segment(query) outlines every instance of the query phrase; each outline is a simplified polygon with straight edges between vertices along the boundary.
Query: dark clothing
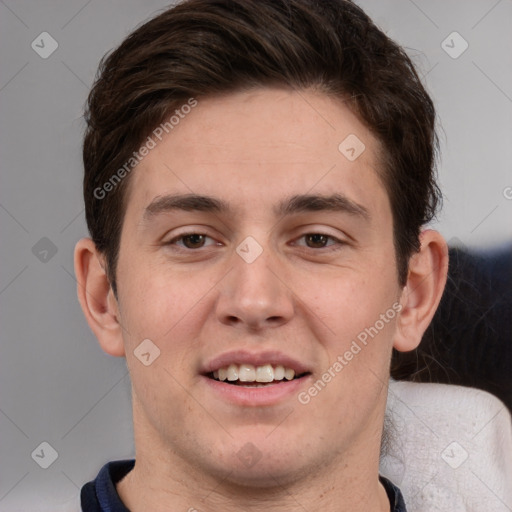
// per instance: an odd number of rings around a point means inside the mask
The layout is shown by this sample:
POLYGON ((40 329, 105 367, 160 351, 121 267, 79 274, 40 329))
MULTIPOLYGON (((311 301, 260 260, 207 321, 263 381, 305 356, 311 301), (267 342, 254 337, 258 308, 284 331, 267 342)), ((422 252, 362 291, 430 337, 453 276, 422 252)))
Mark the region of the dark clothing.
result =
POLYGON ((80 496, 81 502, 81 507, 83 512, 129 512, 122 502, 114 485, 133 469, 136 460, 131 460, 125 460, 109 462, 103 466, 95 480, 89 482, 82 487, 80 496))
POLYGON ((418 382, 431 382, 460 385, 482 389, 493 394, 503 401, 512 413, 512 244, 502 248, 480 253, 462 248, 450 247, 450 258, 447 284, 439 307, 417 350, 404 353, 394 352, 393 357, 392 376, 397 380, 410 380, 418 382))
MULTIPOLYGON (((95 480, 84 485, 81 490, 81 507, 83 512, 130 512, 122 502, 116 490, 115 484, 121 480, 127 473, 133 469, 135 462, 134 460, 123 460, 108 463, 101 469, 95 480)), ((385 488, 389 498, 391 506, 391 512, 406 512, 405 504, 400 490, 385 478, 380 477, 381 482, 385 488)))

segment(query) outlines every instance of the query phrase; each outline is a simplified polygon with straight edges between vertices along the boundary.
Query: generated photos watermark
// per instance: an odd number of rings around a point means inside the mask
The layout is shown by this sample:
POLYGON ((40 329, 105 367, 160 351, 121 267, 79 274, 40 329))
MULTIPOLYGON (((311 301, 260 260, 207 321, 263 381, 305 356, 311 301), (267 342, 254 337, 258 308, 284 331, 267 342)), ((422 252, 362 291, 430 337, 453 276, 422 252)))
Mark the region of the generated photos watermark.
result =
POLYGON ((324 389, 362 350, 368 343, 372 339, 392 320, 393 320, 403 307, 399 302, 395 302, 385 313, 381 314, 378 320, 371 326, 366 328, 358 334, 356 338, 352 342, 349 349, 345 351, 342 355, 338 355, 336 359, 329 368, 327 368, 318 380, 306 390, 299 393, 297 399, 302 405, 306 405, 324 389))
POLYGON ((173 115, 168 118, 168 120, 162 123, 152 131, 152 133, 140 147, 138 151, 133 152, 132 156, 101 186, 94 189, 94 197, 99 200, 104 199, 134 168, 137 165, 156 147, 157 141, 162 141, 163 135, 171 132, 191 111, 199 103, 196 99, 192 97, 178 109, 175 109, 173 115))

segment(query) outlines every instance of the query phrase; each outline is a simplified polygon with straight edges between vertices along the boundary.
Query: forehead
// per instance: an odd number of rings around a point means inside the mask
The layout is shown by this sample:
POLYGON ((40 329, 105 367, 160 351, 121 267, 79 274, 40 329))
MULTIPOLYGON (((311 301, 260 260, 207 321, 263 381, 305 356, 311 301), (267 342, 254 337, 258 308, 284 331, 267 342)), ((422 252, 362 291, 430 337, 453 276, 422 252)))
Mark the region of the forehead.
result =
POLYGON ((179 123, 163 137, 135 169, 131 181, 128 206, 142 208, 157 196, 177 192, 225 196, 231 202, 238 203, 241 208, 258 205, 271 200, 277 201, 282 194, 332 193, 334 188, 359 202, 373 198, 375 204, 388 200, 378 174, 378 141, 342 101, 314 91, 297 91, 278 89, 259 89, 251 91, 199 99, 197 106, 181 118, 179 123))

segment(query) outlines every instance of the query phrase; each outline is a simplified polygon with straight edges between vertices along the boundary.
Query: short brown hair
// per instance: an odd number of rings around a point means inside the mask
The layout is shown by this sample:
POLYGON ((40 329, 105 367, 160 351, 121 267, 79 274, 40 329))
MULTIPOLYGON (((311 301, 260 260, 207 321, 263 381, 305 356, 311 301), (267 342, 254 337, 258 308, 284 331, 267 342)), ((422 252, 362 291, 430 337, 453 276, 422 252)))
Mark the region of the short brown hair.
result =
POLYGON ((390 199, 399 283, 406 284, 409 257, 419 249, 419 234, 422 226, 433 218, 441 196, 434 177, 437 143, 434 106, 423 86, 411 61, 402 49, 381 31, 357 5, 345 0, 186 0, 147 22, 136 30, 114 51, 102 60, 95 83, 89 96, 85 116, 87 124, 83 148, 86 219, 91 236, 99 251, 105 254, 109 279, 116 292, 115 273, 127 196, 128 176, 109 187, 109 192, 99 196, 98 192, 133 155, 152 131, 175 110, 190 99, 260 87, 279 85, 294 89, 315 88, 345 101, 381 143, 381 177, 390 199))

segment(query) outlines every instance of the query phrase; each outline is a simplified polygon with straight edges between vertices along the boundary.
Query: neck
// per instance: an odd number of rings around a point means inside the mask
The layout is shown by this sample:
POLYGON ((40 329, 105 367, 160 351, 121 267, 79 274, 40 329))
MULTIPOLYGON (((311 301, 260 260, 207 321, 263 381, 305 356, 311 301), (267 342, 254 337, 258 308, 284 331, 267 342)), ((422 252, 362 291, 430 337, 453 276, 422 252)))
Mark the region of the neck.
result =
POLYGON ((270 475, 266 485, 254 486, 242 485, 234 480, 232 473, 217 475, 208 474, 199 467, 195 467, 164 446, 154 449, 144 443, 152 436, 136 436, 137 455, 135 467, 116 487, 124 504, 133 512, 179 510, 191 512, 228 512, 246 510, 253 512, 302 512, 306 510, 321 510, 325 512, 389 512, 390 506, 385 490, 378 480, 378 472, 380 441, 380 430, 368 439, 368 431, 363 438, 367 443, 351 445, 350 450, 333 458, 329 464, 313 468, 309 467, 307 473, 290 475, 270 475), (368 445, 374 445, 373 455, 368 454, 368 445))
POLYGON ((377 477, 365 480, 363 474, 359 479, 347 478, 342 476, 319 482, 315 479, 282 486, 276 478, 275 486, 257 489, 240 487, 224 482, 216 482, 217 486, 203 485, 199 482, 186 482, 182 480, 162 478, 161 474, 146 471, 143 464, 137 463, 135 467, 116 487, 123 502, 133 512, 141 512, 145 510, 160 512, 171 510, 214 512, 221 510, 227 512, 246 510, 253 512, 271 512, 317 510, 328 512, 389 512, 390 507, 386 492, 377 477))

